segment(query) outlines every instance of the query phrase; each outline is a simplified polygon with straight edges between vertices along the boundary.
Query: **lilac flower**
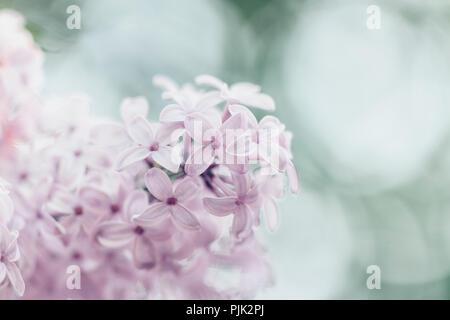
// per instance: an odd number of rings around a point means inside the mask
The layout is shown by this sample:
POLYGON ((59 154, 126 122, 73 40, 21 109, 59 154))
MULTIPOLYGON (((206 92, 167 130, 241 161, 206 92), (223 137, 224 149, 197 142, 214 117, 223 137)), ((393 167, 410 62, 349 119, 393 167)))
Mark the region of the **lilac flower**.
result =
POLYGON ((284 195, 284 180, 282 176, 278 175, 272 175, 262 174, 259 171, 255 178, 256 183, 258 186, 260 197, 264 211, 265 218, 267 227, 271 232, 275 231, 279 224, 279 215, 276 203, 276 199, 281 199, 284 195))
POLYGON ((133 141, 133 145, 125 150, 119 155, 118 166, 119 170, 137 162, 141 161, 149 157, 156 162, 165 168, 173 172, 177 172, 180 164, 181 159, 177 158, 174 149, 171 145, 174 141, 171 135, 173 131, 173 127, 169 125, 162 125, 155 131, 147 120, 142 117, 138 116, 128 124, 127 129, 129 136, 133 141))
POLYGON ((155 227, 147 227, 138 223, 133 217, 141 213, 148 205, 147 193, 137 190, 129 194, 124 206, 126 211, 124 219, 120 221, 107 221, 102 223, 98 228, 96 233, 96 237, 99 243, 108 248, 122 248, 132 243, 133 260, 138 268, 143 269, 150 269, 156 264, 156 255, 153 241, 156 240, 160 241, 169 238, 172 232, 170 227, 165 224, 155 227))
POLYGON ((204 197, 203 202, 206 209, 212 214, 220 217, 234 214, 231 232, 237 239, 243 239, 249 235, 254 222, 254 211, 251 206, 257 202, 259 196, 257 187, 251 183, 249 174, 244 174, 232 173, 232 179, 235 190, 233 191, 225 185, 220 186, 226 196, 218 198, 204 197))
POLYGON ((7 225, 7 224, 11 219, 13 212, 13 204, 11 199, 9 195, 9 191, 6 188, 6 183, 1 180, 0 181, 0 225, 7 225))
POLYGON ((213 162, 217 157, 219 163, 226 164, 233 168, 237 168, 237 170, 244 171, 246 166, 244 165, 238 165, 237 161, 233 153, 228 154, 232 157, 227 157, 227 146, 233 142, 233 140, 227 139, 228 130, 237 130, 243 126, 243 114, 237 113, 224 122, 220 127, 216 128, 207 120, 202 121, 203 129, 200 137, 196 135, 195 128, 196 127, 188 128, 189 133, 193 139, 198 141, 202 144, 197 149, 193 151, 186 162, 185 169, 186 173, 192 176, 198 175, 204 172, 213 162))
POLYGON ((101 120, 90 114, 89 98, 81 95, 49 99, 39 94, 43 55, 33 42, 21 16, 9 11, 0 11, 0 175, 9 181, 0 180, 0 297, 13 298, 12 292, 26 299, 124 299, 148 298, 223 299, 250 298, 271 282, 271 271, 264 248, 253 232, 260 224, 260 215, 264 215, 268 227, 272 232, 277 226, 279 213, 275 204, 284 194, 285 174, 294 193, 298 188, 298 177, 292 161, 291 144, 292 135, 276 117, 264 116, 259 123, 248 107, 273 110, 276 103, 255 84, 237 83, 230 86, 212 76, 198 76, 195 82, 204 88, 198 88, 192 84, 179 85, 165 76, 156 76, 153 80, 155 85, 163 89, 162 99, 172 101, 163 108, 156 123, 147 121, 149 105, 144 97, 125 98, 120 107, 121 123, 101 120), (237 270, 240 285, 221 288, 210 274, 217 269, 237 270), (67 291, 65 275, 69 266, 78 266, 82 273, 82 289, 67 291), (265 131, 275 131, 275 136, 264 135, 265 131))
POLYGON ((256 160, 260 161, 262 166, 269 169, 273 169, 277 171, 286 172, 289 179, 292 193, 297 193, 299 188, 298 176, 295 167, 292 162, 292 155, 290 150, 290 146, 292 135, 290 132, 285 131, 285 127, 276 117, 270 116, 263 117, 259 123, 251 111, 244 107, 239 105, 230 105, 228 108, 231 116, 238 114, 244 115, 247 120, 247 128, 250 134, 246 134, 227 147, 228 148, 240 150, 241 146, 249 144, 245 154, 251 160, 256 160))
POLYGON ((220 97, 229 104, 241 104, 262 109, 264 110, 271 111, 275 110, 275 104, 272 98, 265 94, 260 92, 261 88, 259 86, 245 82, 241 82, 234 84, 230 87, 225 83, 215 77, 207 75, 202 75, 195 78, 197 84, 206 85, 217 88, 220 94, 220 97))
POLYGON ((22 276, 18 267, 17 263, 20 257, 19 249, 17 243, 18 234, 16 231, 10 232, 5 226, 0 225, 0 285, 6 281, 10 283, 17 295, 22 296, 25 290, 25 285, 22 276))
POLYGON ((151 226, 160 219, 165 217, 170 216, 175 224, 185 229, 196 230, 200 228, 200 224, 194 214, 189 210, 185 204, 187 202, 195 196, 197 187, 189 178, 186 178, 177 185, 173 187, 168 176, 161 170, 157 168, 151 168, 145 175, 145 184, 150 193, 157 199, 161 201, 150 206, 139 215, 133 218, 134 222, 146 226, 151 226))

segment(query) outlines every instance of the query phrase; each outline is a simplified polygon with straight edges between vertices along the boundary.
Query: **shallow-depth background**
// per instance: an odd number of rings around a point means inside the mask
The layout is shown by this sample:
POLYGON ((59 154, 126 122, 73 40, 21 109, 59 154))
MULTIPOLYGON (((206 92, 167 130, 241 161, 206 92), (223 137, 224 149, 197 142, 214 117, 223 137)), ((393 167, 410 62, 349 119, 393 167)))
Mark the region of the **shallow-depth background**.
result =
POLYGON ((159 90, 151 85, 152 76, 162 72, 181 82, 190 81, 198 74, 209 73, 230 82, 251 81, 262 85, 263 91, 273 96, 277 104, 276 114, 294 134, 293 147, 296 165, 300 174, 302 189, 298 197, 289 196, 280 205, 282 217, 280 229, 274 234, 262 233, 273 260, 277 283, 261 293, 258 298, 280 299, 327 298, 450 298, 450 116, 450 0, 371 0, 313 0, 307 1, 273 0, 141 0, 102 0, 88 1, 66 0, 0 0, 0 7, 15 8, 27 17, 27 25, 46 54, 46 92, 53 94, 88 93, 92 98, 93 112, 101 116, 117 117, 121 99, 128 96, 144 95, 149 99, 154 120, 164 105, 159 90), (79 31, 66 29, 66 8, 72 4, 81 6, 82 27, 79 31), (368 290, 366 267, 377 264, 381 269, 382 290, 368 290), (381 30, 369 30, 366 25, 368 5, 378 5, 381 10, 381 30))

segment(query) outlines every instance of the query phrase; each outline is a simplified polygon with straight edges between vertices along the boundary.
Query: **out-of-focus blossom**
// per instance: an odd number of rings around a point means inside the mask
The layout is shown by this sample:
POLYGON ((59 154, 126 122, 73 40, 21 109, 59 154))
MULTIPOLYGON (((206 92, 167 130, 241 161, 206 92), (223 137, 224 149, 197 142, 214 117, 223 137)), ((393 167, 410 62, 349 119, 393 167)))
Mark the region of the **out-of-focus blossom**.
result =
POLYGON ((230 86, 211 76, 198 76, 197 83, 214 88, 209 90, 189 84, 179 85, 165 76, 154 77, 154 83, 163 90, 163 99, 175 102, 163 108, 157 123, 147 120, 149 106, 144 97, 126 98, 120 106, 122 123, 97 119, 90 114, 89 98, 82 95, 73 95, 68 98, 48 98, 39 96, 34 102, 32 117, 15 107, 30 90, 35 94, 38 86, 34 84, 40 76, 30 65, 39 65, 35 46, 23 27, 23 21, 16 13, 0 11, 0 57, 0 124, 3 132, 0 138, 0 173, 8 182, 8 187, 0 179, 0 296, 13 292, 28 299, 119 299, 182 298, 186 299, 249 298, 271 283, 271 274, 267 256, 253 232, 260 224, 260 214, 264 211, 270 231, 278 225, 278 213, 275 202, 284 194, 285 175, 289 176, 291 191, 297 191, 298 183, 290 149, 291 135, 276 117, 267 116, 258 123, 249 109, 237 104, 269 110, 275 107, 273 100, 253 84, 241 83, 230 86), (219 268, 238 270, 241 284, 223 289, 207 275, 219 268), (18 44, 29 45, 30 60, 13 60, 5 48, 19 49, 18 44), (82 287, 71 290, 64 276, 72 270, 80 272, 82 287), (38 74, 27 75, 13 91, 2 86, 2 79, 11 79, 13 85, 17 75, 34 71, 38 74), (261 135, 261 130, 274 131, 274 140, 261 135), (17 38, 3 35, 5 29, 18 33, 17 38), (266 150, 259 150, 264 143, 271 146, 266 150), (7 71, 1 69, 5 60, 8 64, 7 71), (27 134, 21 134, 26 120, 27 134), (246 149, 248 145, 255 146, 258 150, 246 149), (222 217, 232 214, 233 220, 222 217))
POLYGON ((251 83, 244 82, 236 83, 230 86, 218 79, 212 76, 206 75, 203 75, 196 77, 196 83, 202 85, 207 85, 216 88, 221 98, 229 104, 240 104, 257 108, 269 111, 275 110, 275 104, 272 98, 268 95, 260 92, 261 88, 258 86, 251 83))
POLYGON ((7 290, 12 287, 15 293, 20 296, 24 295, 25 286, 18 264, 20 257, 19 247, 17 243, 18 233, 17 231, 10 231, 7 227, 13 212, 12 202, 3 186, 2 186, 0 180, 0 291, 7 290))
POLYGON ((189 178, 185 178, 173 188, 168 176, 161 170, 157 168, 152 168, 145 174, 145 184, 150 193, 157 199, 161 201, 152 205, 138 216, 134 218, 134 221, 139 222, 144 225, 150 225, 154 223, 154 221, 170 215, 173 221, 180 225, 181 227, 189 229, 197 229, 201 226, 193 213, 184 205, 184 202, 188 201, 195 196, 197 187, 189 178))

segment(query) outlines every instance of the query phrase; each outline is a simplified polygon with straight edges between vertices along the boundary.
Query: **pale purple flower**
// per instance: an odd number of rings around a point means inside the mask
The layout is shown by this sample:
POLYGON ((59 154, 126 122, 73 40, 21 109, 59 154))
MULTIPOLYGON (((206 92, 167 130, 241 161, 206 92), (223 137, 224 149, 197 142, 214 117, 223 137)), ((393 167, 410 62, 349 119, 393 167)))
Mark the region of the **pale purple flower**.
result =
POLYGON ((2 182, 1 178, 0 181, 0 225, 4 225, 6 226, 11 219, 13 214, 13 203, 9 195, 9 192, 6 187, 6 182, 2 182))
POLYGON ((5 227, 0 224, 0 286, 5 282, 9 282, 13 288, 17 295, 22 296, 25 290, 25 284, 23 280, 22 276, 17 264, 20 258, 20 254, 17 242, 18 234, 16 230, 11 232, 5 227))
POLYGON ((226 299, 251 298, 271 282, 271 271, 265 251, 253 232, 260 224, 260 215, 264 214, 269 231, 277 227, 279 214, 275 203, 284 195, 285 173, 289 178, 291 191, 298 191, 298 179, 292 160, 291 143, 292 135, 276 117, 267 116, 258 121, 247 107, 274 110, 275 102, 256 85, 243 82, 229 86, 220 80, 210 76, 199 76, 194 81, 203 88, 190 84, 179 85, 165 76, 154 76, 154 84, 163 89, 162 99, 173 101, 164 107, 155 123, 147 121, 149 107, 145 97, 126 98, 119 107, 122 123, 98 118, 89 113, 89 98, 80 94, 62 98, 48 98, 40 95, 42 72, 42 54, 26 30, 22 16, 10 11, 0 11, 0 174, 9 184, 0 179, 0 297, 12 298, 23 295, 23 299, 133 299, 140 298, 226 299), (238 271, 239 285, 221 288, 212 274, 219 269, 238 271), (82 273, 82 289, 68 291, 65 277, 68 266, 79 266, 82 273), (264 130, 278 132, 274 139, 263 134, 264 130), (274 154, 260 147, 270 143, 274 154), (219 218, 230 215, 232 219, 219 218))
POLYGON ((284 177, 280 175, 273 175, 261 174, 261 172, 258 172, 255 178, 255 181, 258 186, 262 207, 264 211, 265 220, 268 230, 272 232, 276 230, 279 224, 279 214, 277 206, 276 201, 280 199, 284 196, 284 177))
POLYGON ((235 83, 229 87, 226 83, 210 75, 201 75, 195 78, 197 84, 206 85, 216 88, 220 94, 220 97, 229 104, 240 104, 269 111, 275 110, 275 104, 272 98, 266 94, 260 92, 261 88, 259 86, 246 82, 235 83))
POLYGON ((247 108, 240 105, 230 105, 228 108, 231 116, 238 114, 244 115, 247 120, 245 125, 247 130, 242 137, 226 147, 230 149, 241 150, 243 146, 249 146, 240 152, 248 156, 249 161, 254 160, 258 160, 265 169, 270 169, 266 174, 273 174, 269 172, 274 170, 286 173, 290 181, 291 193, 297 193, 299 188, 298 175, 292 161, 291 144, 292 134, 285 130, 285 126, 275 116, 266 116, 261 119, 259 123, 251 111, 247 108))
POLYGON ((149 269, 153 268, 156 262, 156 255, 153 241, 156 240, 160 241, 168 238, 172 235, 171 227, 164 223, 156 227, 154 226, 148 227, 140 223, 132 218, 143 212, 148 206, 148 196, 144 191, 136 190, 129 194, 124 204, 125 216, 123 220, 107 221, 99 225, 96 234, 97 241, 102 245, 108 248, 122 248, 132 244, 133 259, 137 267, 141 269, 149 269))
POLYGON ((246 174, 232 173, 232 179, 234 187, 233 191, 226 185, 222 183, 221 188, 225 195, 224 197, 216 198, 206 197, 203 199, 203 203, 206 209, 212 214, 220 217, 234 214, 231 232, 236 238, 241 239, 245 238, 251 233, 253 224, 254 224, 255 214, 252 207, 257 201, 259 196, 257 187, 252 182, 248 173, 246 174))
POLYGON ((131 121, 127 126, 127 131, 133 142, 132 146, 124 150, 118 157, 118 168, 119 170, 145 159, 150 158, 165 168, 173 172, 177 172, 181 161, 181 159, 177 154, 172 144, 174 143, 174 138, 172 134, 175 128, 171 125, 162 125, 155 129, 151 125, 145 118, 138 116, 131 121))
POLYGON ((217 159, 219 163, 227 165, 239 171, 246 171, 246 164, 239 164, 234 153, 227 153, 227 146, 235 142, 227 137, 228 130, 232 131, 240 129, 243 126, 244 118, 241 113, 237 113, 228 119, 219 127, 215 127, 206 119, 200 123, 196 122, 192 123, 193 127, 188 128, 188 132, 194 140, 198 141, 202 145, 195 149, 187 160, 185 166, 186 173, 192 176, 196 176, 202 173, 217 159), (195 124, 201 124, 202 130, 198 136, 195 124))
POLYGON ((153 204, 133 219, 135 223, 145 226, 151 226, 156 222, 163 218, 170 216, 173 222, 177 225, 185 229, 196 230, 200 229, 200 223, 193 213, 187 207, 186 203, 196 195, 197 186, 191 179, 186 178, 178 184, 173 186, 168 176, 161 169, 155 168, 151 168, 145 175, 145 185, 149 191, 159 202, 153 204))

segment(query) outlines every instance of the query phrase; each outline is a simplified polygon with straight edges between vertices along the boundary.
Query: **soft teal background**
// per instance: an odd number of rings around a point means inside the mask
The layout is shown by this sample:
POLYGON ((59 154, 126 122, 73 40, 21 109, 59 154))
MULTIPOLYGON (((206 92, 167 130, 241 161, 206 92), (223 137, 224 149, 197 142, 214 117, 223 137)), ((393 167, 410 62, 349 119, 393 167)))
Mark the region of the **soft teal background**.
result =
POLYGON ((259 298, 290 299, 298 298, 401 299, 431 298, 446 299, 450 297, 450 133, 450 40, 450 2, 441 0, 345 1, 191 0, 140 1, 96 0, 89 1, 61 0, 0 0, 0 7, 13 7, 27 16, 27 25, 46 54, 47 94, 88 93, 92 98, 93 112, 101 116, 118 116, 118 107, 122 97, 143 95, 149 98, 154 119, 165 104, 159 98, 160 92, 151 85, 152 75, 164 73, 180 81, 189 81, 197 74, 210 73, 230 82, 244 80, 260 84, 278 102, 276 114, 294 133, 293 149, 303 191, 297 197, 289 196, 280 204, 281 226, 275 234, 261 233, 273 259, 277 283, 260 294, 259 298), (66 7, 77 3, 82 9, 82 30, 68 30, 65 25, 66 7), (373 263, 381 268, 382 290, 368 290, 366 268, 373 263), (381 7, 381 30, 368 30, 366 9, 371 3, 381 7))

